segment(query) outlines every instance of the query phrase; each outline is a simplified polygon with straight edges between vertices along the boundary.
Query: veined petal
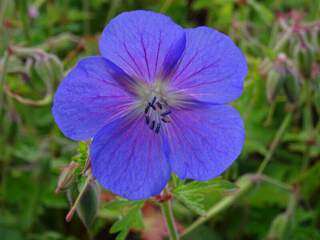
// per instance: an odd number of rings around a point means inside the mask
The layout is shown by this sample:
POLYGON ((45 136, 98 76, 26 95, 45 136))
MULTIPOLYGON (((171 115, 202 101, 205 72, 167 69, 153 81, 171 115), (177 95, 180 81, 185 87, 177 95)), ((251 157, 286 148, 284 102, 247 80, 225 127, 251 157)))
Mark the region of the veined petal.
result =
POLYGON ((232 102, 242 94, 244 80, 247 73, 247 66, 245 58, 239 49, 228 36, 213 29, 206 27, 199 27, 192 29, 186 29, 186 48, 178 67, 171 80, 171 87, 182 93, 191 96, 200 101, 209 102, 217 104, 232 102))
POLYGON ((53 115, 58 126, 63 133, 68 137, 75 140, 85 140, 91 137, 106 124, 114 119, 122 116, 127 113, 134 101, 131 92, 127 91, 125 85, 131 81, 127 75, 111 62, 101 57, 88 57, 79 62, 62 81, 55 95, 52 109, 53 115))
POLYGON ((216 105, 214 106, 206 106, 205 109, 201 108, 200 109, 175 111, 171 113, 172 122, 167 125, 168 140, 172 153, 170 156, 170 161, 172 169, 181 179, 208 180, 219 175, 228 168, 241 152, 245 137, 243 123, 238 112, 230 106, 226 105, 216 105))
POLYGON ((101 54, 122 68, 128 74, 139 80, 152 81, 161 74, 168 75, 180 58, 185 46, 185 34, 183 29, 172 21, 169 17, 154 12, 138 10, 140 11, 125 12, 112 19, 103 32, 99 43, 101 54))
POLYGON ((165 186, 170 177, 170 166, 167 159, 169 154, 166 150, 166 143, 164 138, 152 131, 145 123, 142 115, 134 119, 128 116, 105 126, 94 138, 90 150, 90 155, 92 162, 92 167, 93 175, 101 185, 112 192, 121 196, 132 200, 145 199, 160 193, 165 186))

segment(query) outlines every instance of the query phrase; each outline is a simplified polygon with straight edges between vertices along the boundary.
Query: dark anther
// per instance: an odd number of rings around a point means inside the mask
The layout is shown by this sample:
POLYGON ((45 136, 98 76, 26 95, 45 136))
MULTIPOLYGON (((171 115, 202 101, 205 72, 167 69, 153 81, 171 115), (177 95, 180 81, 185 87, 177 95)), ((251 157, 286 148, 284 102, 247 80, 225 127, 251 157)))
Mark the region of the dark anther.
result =
POLYGON ((150 106, 148 104, 147 107, 145 109, 145 114, 147 114, 149 110, 150 106))
POLYGON ((147 124, 151 123, 150 122, 150 117, 149 116, 145 116, 146 125, 147 124))
POLYGON ((161 120, 165 123, 169 123, 170 121, 170 119, 165 116, 166 117, 162 117, 161 120))
POLYGON ((156 96, 154 96, 153 101, 152 99, 151 105, 155 105, 154 104, 156 101, 156 96))
POLYGON ((153 104, 149 103, 148 102, 148 106, 152 108, 154 110, 156 110, 155 106, 153 104))
POLYGON ((155 133, 159 133, 161 125, 159 124, 161 123, 158 123, 156 129, 155 128, 155 133))
POLYGON ((155 121, 153 120, 150 126, 150 129, 153 130, 155 126, 155 121))
POLYGON ((159 109, 162 110, 162 104, 159 102, 156 103, 159 109))
POLYGON ((172 112, 171 111, 167 111, 163 113, 161 113, 162 118, 163 117, 168 115, 172 112))

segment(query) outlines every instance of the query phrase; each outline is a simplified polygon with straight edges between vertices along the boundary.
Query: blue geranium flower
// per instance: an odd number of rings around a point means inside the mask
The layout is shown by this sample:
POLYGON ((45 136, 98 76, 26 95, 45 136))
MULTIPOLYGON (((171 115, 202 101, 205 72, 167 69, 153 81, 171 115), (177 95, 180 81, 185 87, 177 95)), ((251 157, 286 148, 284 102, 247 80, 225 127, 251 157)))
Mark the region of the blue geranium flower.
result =
POLYGON ((166 16, 148 11, 134 11, 120 14, 107 25, 102 34, 99 45, 102 56, 88 57, 80 61, 62 81, 55 95, 53 109, 54 118, 61 131, 68 137, 75 140, 93 139, 90 149, 93 176, 107 189, 128 199, 144 199, 160 193, 168 181, 172 172, 176 173, 181 179, 208 180, 221 174, 240 154, 244 141, 244 127, 239 113, 227 104, 242 95, 244 79, 247 73, 247 66, 245 58, 229 37, 208 27, 199 27, 191 29, 183 29, 166 16))

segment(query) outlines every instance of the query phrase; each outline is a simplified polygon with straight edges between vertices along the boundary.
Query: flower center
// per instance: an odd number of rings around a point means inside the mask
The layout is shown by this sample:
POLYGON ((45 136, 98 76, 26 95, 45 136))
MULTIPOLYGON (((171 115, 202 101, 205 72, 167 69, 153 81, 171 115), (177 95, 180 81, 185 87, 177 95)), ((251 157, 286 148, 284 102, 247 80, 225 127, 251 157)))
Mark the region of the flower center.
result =
POLYGON ((168 105, 166 101, 157 96, 153 96, 147 103, 146 107, 144 111, 145 115, 145 120, 146 124, 150 127, 150 129, 156 133, 159 133, 161 126, 162 123, 168 123, 171 121, 169 116, 171 112, 168 105))

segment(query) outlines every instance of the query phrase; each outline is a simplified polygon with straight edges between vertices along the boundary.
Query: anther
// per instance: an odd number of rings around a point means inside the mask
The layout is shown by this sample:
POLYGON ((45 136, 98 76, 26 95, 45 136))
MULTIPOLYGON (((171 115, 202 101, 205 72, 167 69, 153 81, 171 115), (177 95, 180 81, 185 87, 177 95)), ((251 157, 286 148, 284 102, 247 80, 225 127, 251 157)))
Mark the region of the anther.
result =
POLYGON ((148 104, 147 107, 145 109, 145 114, 147 114, 150 108, 150 106, 148 104))
POLYGON ((155 106, 153 104, 149 103, 148 102, 148 106, 152 108, 154 110, 156 110, 155 106))
POLYGON ((151 104, 151 105, 155 105, 153 104, 155 103, 157 98, 155 97, 157 96, 154 96, 152 101, 151 104))
POLYGON ((159 102, 156 103, 159 109, 162 110, 162 104, 159 102))
POLYGON ((167 111, 163 113, 161 113, 161 116, 164 117, 170 114, 171 112, 172 111, 167 111))
POLYGON ((150 126, 150 129, 153 130, 155 126, 155 121, 153 120, 150 126))
POLYGON ((170 121, 170 119, 166 116, 162 117, 161 120, 165 123, 169 123, 170 121))
POLYGON ((161 125, 159 124, 161 123, 158 123, 156 129, 155 128, 155 133, 159 133, 161 125))
POLYGON ((149 116, 145 116, 145 119, 147 126, 150 122, 150 117, 149 116))

